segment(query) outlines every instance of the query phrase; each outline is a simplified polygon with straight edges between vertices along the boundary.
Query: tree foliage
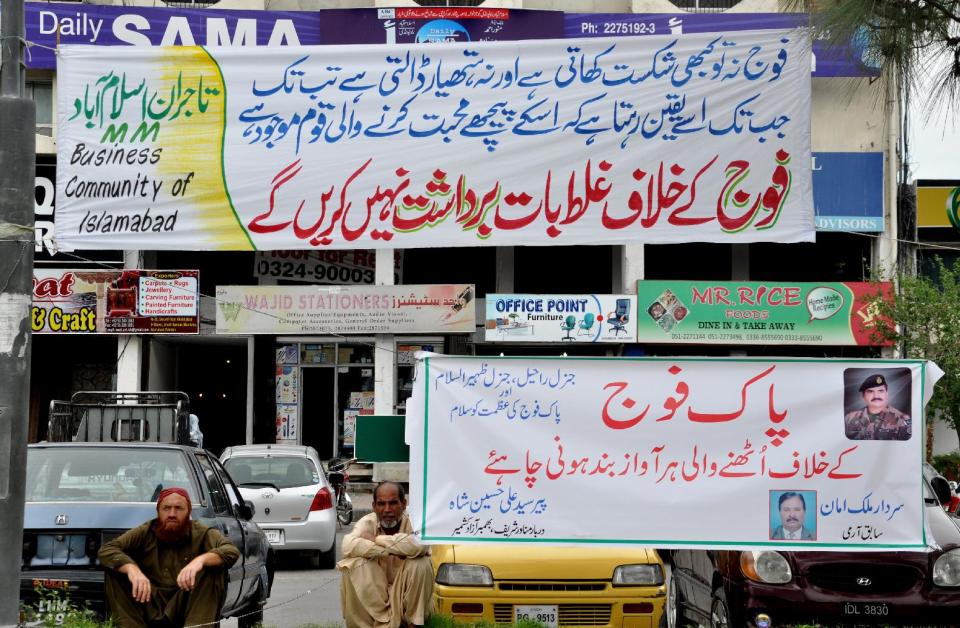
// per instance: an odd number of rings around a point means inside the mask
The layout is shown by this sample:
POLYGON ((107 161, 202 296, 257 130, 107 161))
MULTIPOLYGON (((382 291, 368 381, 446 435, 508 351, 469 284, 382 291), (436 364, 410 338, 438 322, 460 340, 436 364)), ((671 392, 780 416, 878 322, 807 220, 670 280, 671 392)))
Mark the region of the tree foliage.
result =
POLYGON ((789 8, 809 10, 813 16, 815 36, 836 45, 848 46, 852 41, 865 48, 869 56, 885 71, 897 76, 916 93, 929 93, 928 107, 931 111, 936 103, 955 104, 960 93, 960 0, 786 0, 789 8))
POLYGON ((936 271, 932 276, 899 276, 897 292, 891 301, 877 299, 875 303, 881 318, 876 330, 880 338, 894 341, 906 358, 932 360, 946 373, 936 385, 934 393, 927 406, 927 416, 938 416, 954 428, 960 438, 960 259, 950 267, 935 257, 936 271))

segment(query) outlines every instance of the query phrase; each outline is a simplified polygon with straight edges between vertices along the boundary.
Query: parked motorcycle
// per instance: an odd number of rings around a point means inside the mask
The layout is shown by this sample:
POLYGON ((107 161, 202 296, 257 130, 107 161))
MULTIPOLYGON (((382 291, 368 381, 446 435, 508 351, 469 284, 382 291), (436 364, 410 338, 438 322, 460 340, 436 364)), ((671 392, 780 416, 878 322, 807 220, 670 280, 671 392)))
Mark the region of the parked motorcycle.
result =
POLYGON ((348 470, 353 463, 358 461, 356 457, 349 459, 333 459, 327 463, 327 477, 334 490, 334 500, 336 508, 338 522, 343 526, 349 525, 353 519, 353 503, 346 490, 346 484, 349 479, 348 470))

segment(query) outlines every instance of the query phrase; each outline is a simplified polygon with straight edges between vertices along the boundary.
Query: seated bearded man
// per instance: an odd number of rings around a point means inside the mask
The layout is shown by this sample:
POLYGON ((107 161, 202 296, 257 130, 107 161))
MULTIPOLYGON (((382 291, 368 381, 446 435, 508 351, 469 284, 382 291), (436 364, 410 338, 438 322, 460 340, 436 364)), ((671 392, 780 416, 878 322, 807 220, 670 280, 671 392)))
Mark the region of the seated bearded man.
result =
POLYGON ((240 556, 238 549, 216 529, 208 527, 190 518, 192 507, 189 495, 183 488, 170 488, 161 492, 157 501, 157 518, 128 531, 104 545, 99 551, 99 558, 105 570, 105 585, 108 608, 115 622, 122 628, 136 628, 182 626, 212 623, 218 621, 225 596, 225 572, 240 556))
POLYGON ((341 572, 341 601, 343 615, 347 628, 397 628, 402 625, 411 626, 422 626, 431 609, 434 574, 428 549, 417 541, 408 517, 405 513, 406 501, 402 486, 392 482, 382 482, 375 488, 373 496, 373 512, 358 520, 353 529, 343 540, 343 559, 336 566, 341 572))

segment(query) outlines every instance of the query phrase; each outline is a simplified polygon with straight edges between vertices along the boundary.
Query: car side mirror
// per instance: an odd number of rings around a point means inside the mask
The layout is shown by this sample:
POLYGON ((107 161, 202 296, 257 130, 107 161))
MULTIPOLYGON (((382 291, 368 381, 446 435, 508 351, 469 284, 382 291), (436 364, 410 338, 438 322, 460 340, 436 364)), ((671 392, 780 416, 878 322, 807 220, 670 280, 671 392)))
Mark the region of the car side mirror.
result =
POLYGON ((237 506, 237 516, 242 519, 249 521, 254 518, 255 512, 255 507, 253 503, 249 500, 244 500, 244 502, 237 506))
POLYGON ((930 482, 940 504, 945 506, 949 504, 951 500, 951 492, 948 481, 943 476, 934 476, 930 482))

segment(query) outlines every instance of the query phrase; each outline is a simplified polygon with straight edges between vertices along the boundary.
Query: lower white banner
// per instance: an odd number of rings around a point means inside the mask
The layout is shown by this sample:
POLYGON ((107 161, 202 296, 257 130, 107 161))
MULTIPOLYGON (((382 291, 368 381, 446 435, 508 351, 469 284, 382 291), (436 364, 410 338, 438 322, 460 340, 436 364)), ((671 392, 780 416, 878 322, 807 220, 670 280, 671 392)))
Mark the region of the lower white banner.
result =
POLYGON ((917 361, 782 359, 474 357, 421 354, 412 398, 407 403, 407 439, 411 454, 409 511, 424 543, 517 542, 642 545, 651 547, 762 548, 837 550, 925 549, 923 461, 923 408, 942 372, 934 363, 917 361))

